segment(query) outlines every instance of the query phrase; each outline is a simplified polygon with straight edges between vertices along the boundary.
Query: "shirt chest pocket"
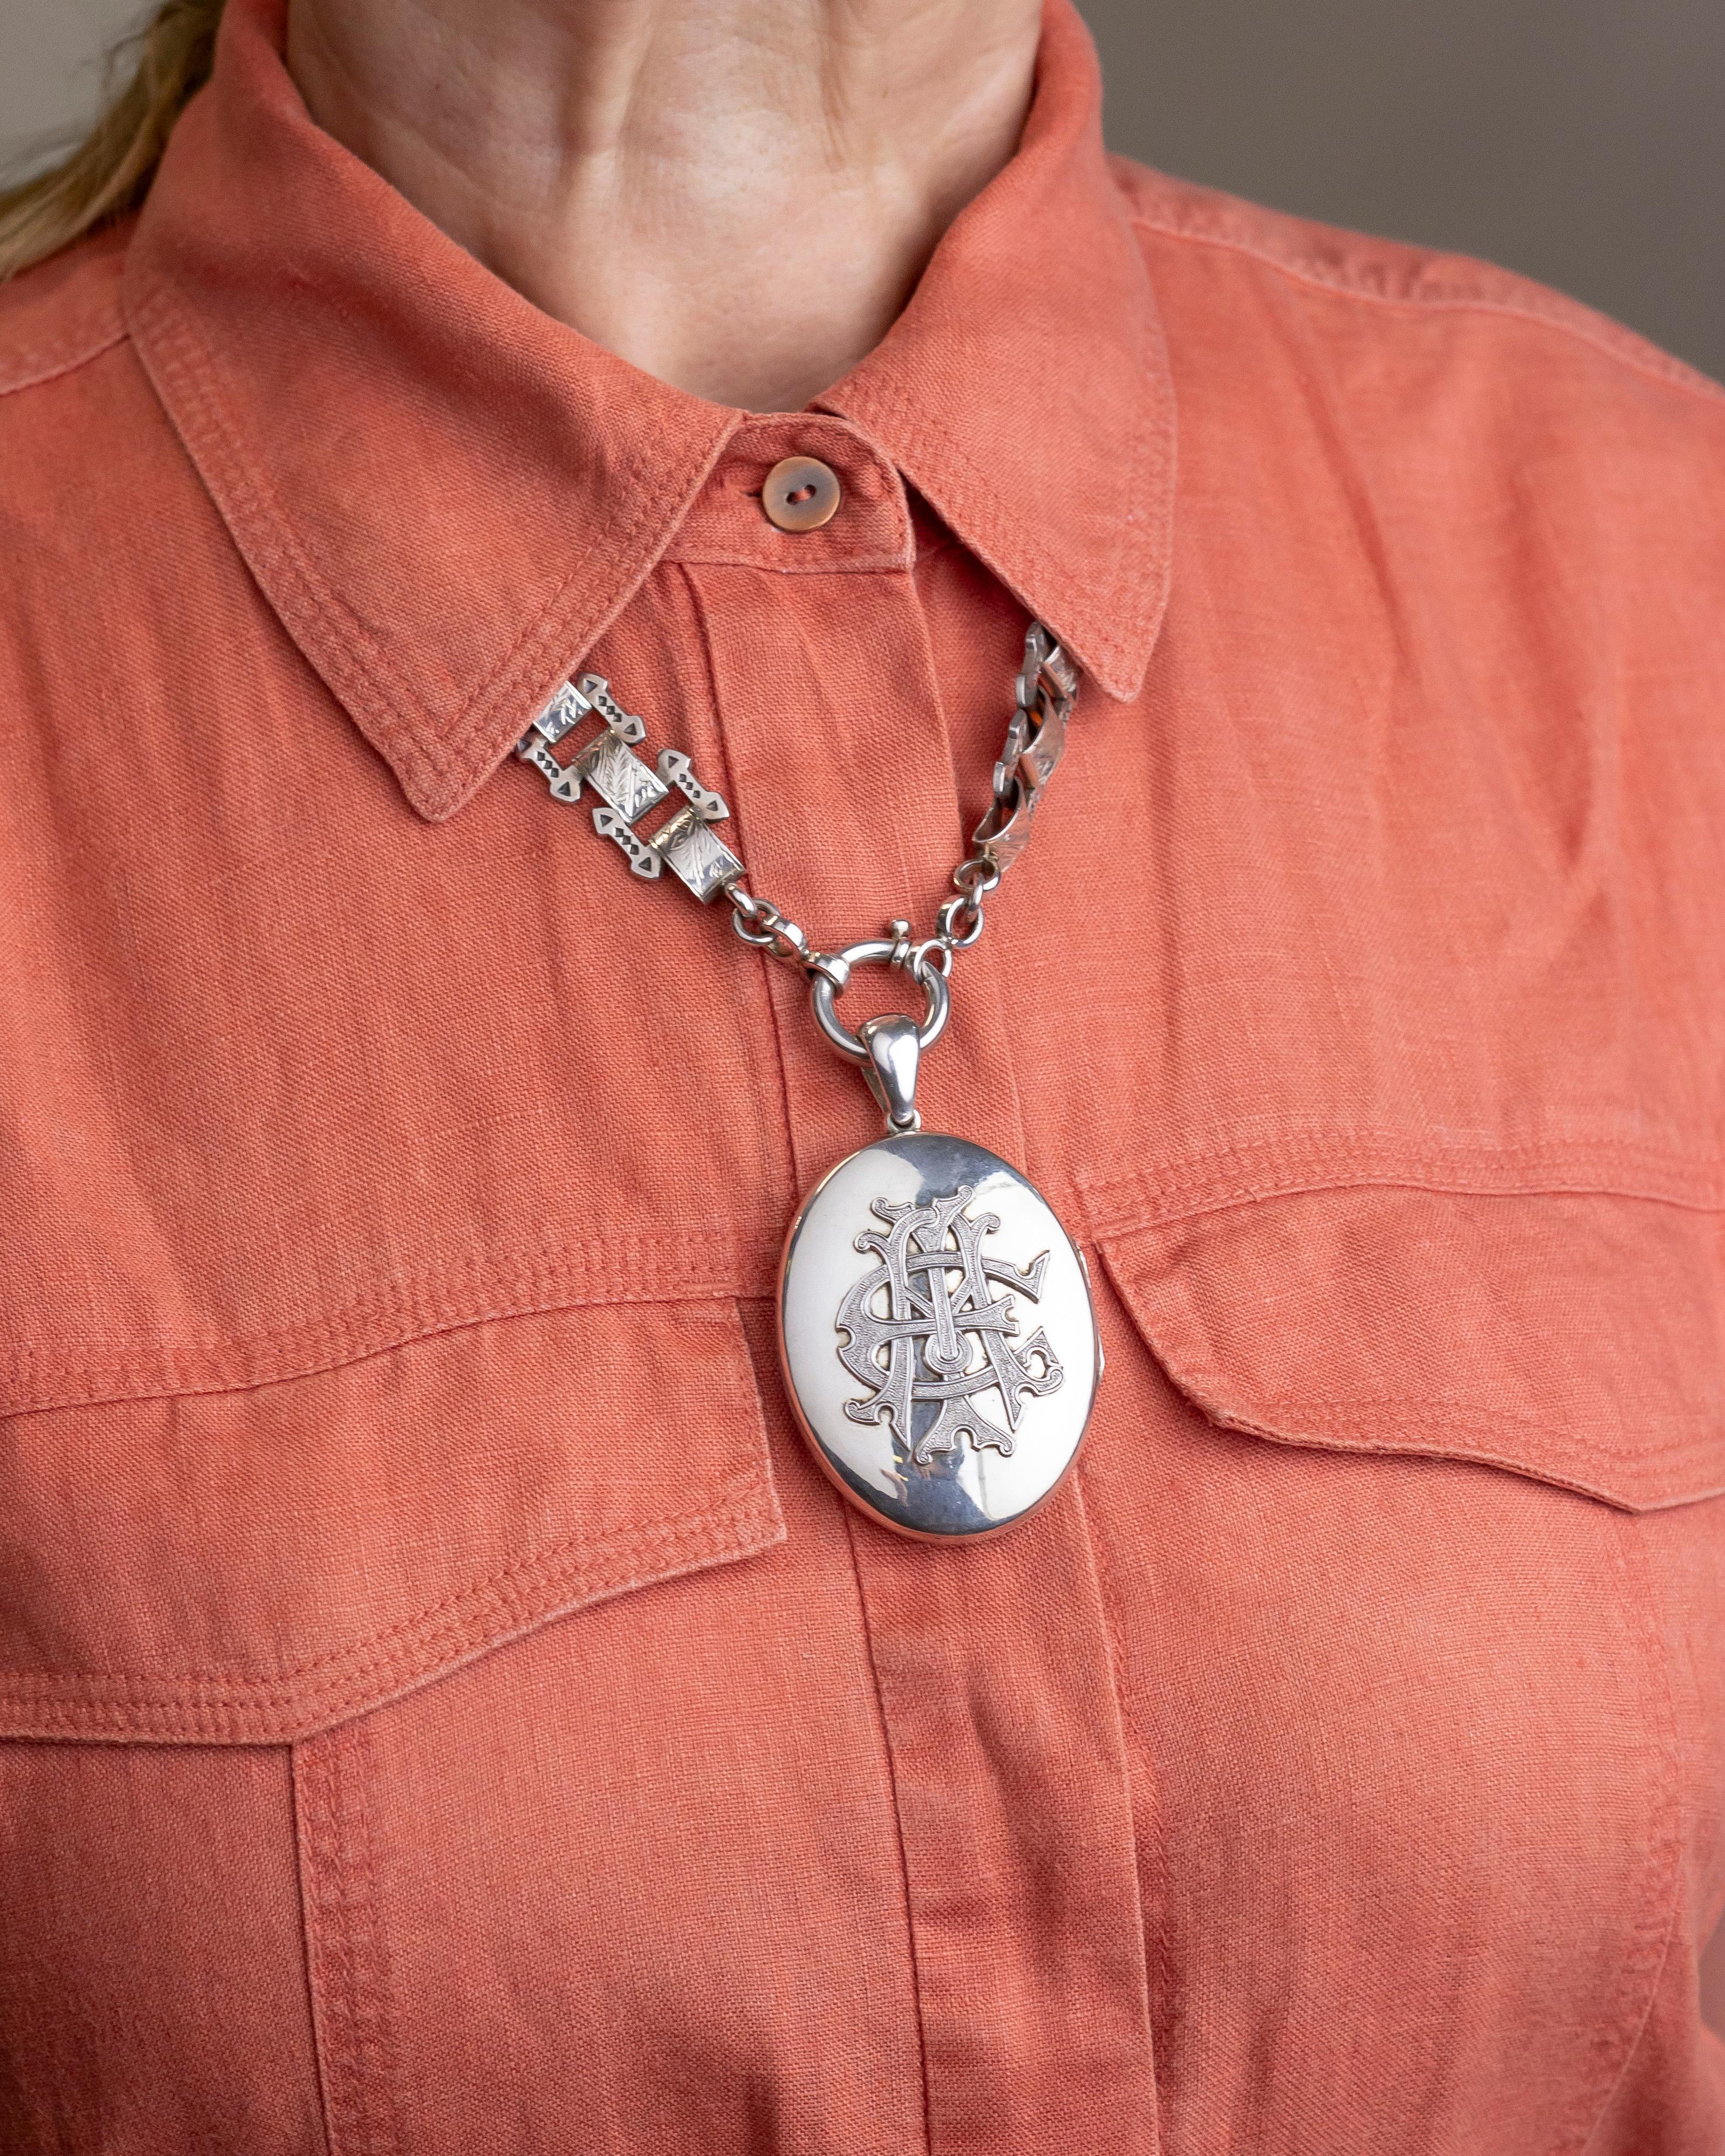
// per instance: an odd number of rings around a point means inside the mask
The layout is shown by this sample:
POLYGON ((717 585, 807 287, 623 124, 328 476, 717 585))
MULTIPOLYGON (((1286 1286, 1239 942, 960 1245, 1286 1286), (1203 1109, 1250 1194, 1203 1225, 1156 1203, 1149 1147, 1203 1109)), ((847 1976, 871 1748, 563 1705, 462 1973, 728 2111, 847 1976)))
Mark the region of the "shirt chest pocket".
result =
POLYGON ((0 1421, 0 2143, 8 2148, 383 2148, 382 2113, 403 2101, 382 1999, 392 1971, 412 2029, 442 2057, 459 2035, 495 2061, 495 2021, 516 2025, 509 1981, 470 1988, 491 1955, 482 1917, 506 1898, 498 1937, 516 1943, 545 1909, 546 1955, 571 1984, 606 1931, 605 1888, 587 1879, 607 1809, 626 1817, 632 1787, 666 1776, 667 1719, 626 1714, 661 1658, 685 1664, 721 1609, 749 1599, 750 1558, 785 1537, 743 1310, 724 1296, 583 1306, 469 1323, 264 1385, 25 1410, 0 1421), (594 1733, 608 1711, 635 1740, 636 1757, 594 1733), (441 1918, 416 1904, 416 1881, 450 1897, 441 1918), (403 1756, 377 1760, 386 1720, 403 1756), (408 1942, 424 1953, 423 1975, 403 1971, 408 1942))
MULTIPOLYGON (((1595 1194, 1475 1194, 1365 1186, 1268 1197, 1105 1235, 1112 1415, 1086 1459, 1086 1495, 1112 1602, 1127 1713, 1142 1737, 1153 1925, 1166 1944, 1170 2016, 1203 2034, 1206 2075, 1249 2056, 1278 2089, 1309 2093, 1362 2082, 1378 2093, 1377 2147, 1579 2147, 1666 1987, 1666 2076, 1689 2071, 1695 1954, 1720 1890, 1717 1793, 1725 1767, 1725 1704, 1716 1676, 1725 1564, 1725 1342, 1717 1217, 1696 1208, 1595 1194), (1484 2089, 1516 2092, 1514 2117, 1471 2109, 1484 2089)), ((1238 2087, 1204 2084, 1204 2102, 1250 2101, 1246 2069, 1238 2087)))
POLYGON ((753 1553, 783 1537, 753 1370, 736 1303, 724 1298, 592 1306, 470 1325, 275 1384, 23 1413, 0 1423, 0 1733, 13 1737, 268 1744, 298 1739, 424 1684, 553 1617, 637 1587, 753 1553))
POLYGON ((1492 1465, 1640 1512, 1725 1491, 1725 1271, 1719 1215, 1678 1205, 1593 1194, 1469 1195, 1399 1188, 1298 1192, 1106 1237, 1108 1270, 1155 1355, 1183 1392, 1221 1425, 1286 1444, 1374 1455, 1420 1455, 1492 1465))

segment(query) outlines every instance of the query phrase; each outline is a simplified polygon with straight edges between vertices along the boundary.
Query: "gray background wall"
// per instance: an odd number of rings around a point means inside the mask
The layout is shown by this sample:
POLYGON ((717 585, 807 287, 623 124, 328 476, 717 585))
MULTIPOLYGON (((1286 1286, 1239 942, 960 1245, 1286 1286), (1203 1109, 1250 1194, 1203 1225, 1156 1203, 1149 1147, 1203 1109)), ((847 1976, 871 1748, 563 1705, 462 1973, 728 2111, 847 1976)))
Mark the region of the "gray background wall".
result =
MULTIPOLYGON (((1099 38, 1108 80, 1108 132, 1114 146, 1168 170, 1329 221, 1483 255, 1572 291, 1717 376, 1725 377, 1725 0, 1080 0, 1099 38)), ((0 0, 0 151, 88 112, 97 90, 96 54, 138 13, 136 0, 0 0)))
MULTIPOLYGON (((1725 0, 1080 0, 1102 47, 1112 146, 1164 169, 1322 219, 1484 255, 1573 292, 1725 379, 1725 0)), ((89 113, 98 90, 100 49, 137 16, 132 0, 0 0, 0 154, 89 113)), ((1710 1954, 1706 1987, 1710 2019, 1725 2030, 1725 1929, 1710 1954)))
POLYGON ((1101 44, 1108 74, 1108 131, 1113 146, 1166 170, 1327 221, 1481 255, 1570 291, 1717 377, 1725 377, 1725 0, 1079 0, 1101 44))

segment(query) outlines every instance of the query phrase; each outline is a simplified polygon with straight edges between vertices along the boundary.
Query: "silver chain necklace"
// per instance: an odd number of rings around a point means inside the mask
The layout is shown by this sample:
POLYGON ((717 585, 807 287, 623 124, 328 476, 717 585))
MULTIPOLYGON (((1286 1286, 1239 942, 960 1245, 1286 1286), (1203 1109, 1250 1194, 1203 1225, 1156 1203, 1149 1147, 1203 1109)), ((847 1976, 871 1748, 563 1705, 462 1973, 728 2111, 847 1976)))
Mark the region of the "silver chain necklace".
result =
POLYGON ((723 893, 739 937, 807 977, 814 1019, 832 1046, 859 1066, 886 1120, 886 1136, 841 1161, 803 1200, 790 1227, 779 1274, 778 1310, 782 1365, 798 1421, 822 1468, 847 1497, 880 1523, 923 1539, 973 1539, 1018 1523, 1048 1496, 1073 1463, 1102 1366, 1084 1259, 1040 1192, 1009 1163, 964 1138, 923 1132, 915 1099, 920 1057, 947 1027, 954 960, 983 935, 985 900, 1024 848, 1039 799, 1060 758, 1078 686, 1077 671, 1046 629, 1031 625, 991 801, 929 938, 918 942, 901 919, 882 937, 822 952, 778 906, 747 889, 744 864, 715 833, 729 808, 696 778, 686 753, 666 748, 652 767, 634 753, 646 729, 593 674, 560 688, 516 751, 544 775, 554 799, 573 804, 591 788, 594 828, 620 848, 635 875, 657 880, 667 867, 705 905, 723 893), (882 963, 907 973, 923 993, 922 1018, 890 1013, 846 1028, 835 1007, 856 966, 882 963), (677 796, 672 812, 649 836, 636 829, 643 817, 677 796), (599 728, 570 755, 570 738, 593 720, 599 728))

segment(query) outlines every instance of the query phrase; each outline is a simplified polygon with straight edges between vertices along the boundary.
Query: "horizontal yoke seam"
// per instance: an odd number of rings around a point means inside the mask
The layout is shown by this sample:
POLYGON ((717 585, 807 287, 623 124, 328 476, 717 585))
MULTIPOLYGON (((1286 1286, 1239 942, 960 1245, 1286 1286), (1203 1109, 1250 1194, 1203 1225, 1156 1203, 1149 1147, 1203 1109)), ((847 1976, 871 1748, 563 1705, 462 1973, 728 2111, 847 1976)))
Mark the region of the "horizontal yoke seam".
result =
MULTIPOLYGON (((1671 1193, 1592 1181, 1555 1182, 1511 1185, 1456 1178, 1440 1179, 1388 1170, 1378 1174, 1363 1170, 1352 1176, 1289 1173, 1285 1179, 1271 1178, 1212 1190, 1171 1185, 1161 1188, 1167 1203, 1115 1218, 1090 1219, 1090 1233, 1099 1241, 1111 1244, 1225 1212, 1247 1210, 1255 1205, 1287 1198, 1336 1196, 1374 1189, 1414 1191, 1443 1197, 1481 1197, 1509 1200, 1567 1198, 1599 1199, 1660 1207, 1712 1217, 1725 1214, 1725 1198, 1684 1197, 1671 1193)), ((1115 1192, 1127 1186, 1113 1183, 1105 1188, 1115 1192)))
MULTIPOLYGON (((19 1396, 0 1407, 0 1419, 177 1395, 239 1394, 290 1383, 393 1353, 415 1342, 447 1332, 578 1309, 723 1303, 760 1293, 773 1255, 766 1249, 731 1251, 716 1271, 685 1270, 693 1237, 620 1238, 604 1255, 557 1250, 444 1269, 402 1287, 364 1294, 335 1312, 219 1342, 89 1343, 76 1358, 14 1342, 0 1357, 19 1396)), ((1600 1197, 1712 1214, 1722 1209, 1717 1201, 1589 1180, 1500 1183, 1468 1177, 1460 1164, 1445 1178, 1436 1168, 1373 1168, 1318 1147, 1319 1157, 1290 1162, 1268 1158, 1256 1179, 1216 1183, 1186 1173, 1145 1170, 1082 1190, 1088 1233, 1111 1247, 1177 1226, 1181 1221, 1287 1197, 1386 1188, 1502 1198, 1600 1197)), ((1253 1158, 1249 1147, 1232 1156, 1235 1178, 1253 1158)))
POLYGON ((1306 1140, 1246 1142, 1163 1163, 1151 1162, 1122 1174, 1079 1182, 1093 1233, 1107 1240, 1176 1224, 1178 1220, 1281 1197, 1373 1188, 1401 1188, 1446 1194, 1535 1198, 1562 1196, 1604 1197, 1707 1213, 1725 1209, 1725 1162, 1611 1141, 1493 1142, 1455 1150, 1449 1158, 1413 1153, 1391 1135, 1360 1131, 1306 1140), (1544 1163, 1543 1173, 1523 1168, 1514 1182, 1489 1175, 1491 1163, 1544 1163), (1666 1188, 1649 1187, 1653 1176, 1666 1178, 1666 1188))
POLYGON ((1725 388, 1673 359, 1661 367, 1656 346, 1645 358, 1623 348, 1615 340, 1553 313, 1471 290, 1384 293, 1312 262, 1291 259, 1240 238, 1198 230, 1133 210, 1130 221, 1137 230, 1236 254, 1259 262, 1296 282, 1345 298, 1415 311, 1476 311, 1524 322, 1564 335, 1594 349, 1645 378, 1711 405, 1725 404, 1725 388))

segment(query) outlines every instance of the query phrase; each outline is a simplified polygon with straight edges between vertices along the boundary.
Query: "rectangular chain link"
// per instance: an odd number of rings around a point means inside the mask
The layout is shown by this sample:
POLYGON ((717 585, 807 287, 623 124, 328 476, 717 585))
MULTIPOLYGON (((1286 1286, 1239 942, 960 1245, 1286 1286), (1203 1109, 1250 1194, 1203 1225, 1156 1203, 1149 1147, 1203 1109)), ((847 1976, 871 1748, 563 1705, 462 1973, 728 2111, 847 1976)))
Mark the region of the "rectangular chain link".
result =
MULTIPOLYGON (((554 798, 572 804, 589 785, 603 803, 593 811, 594 827, 623 851, 634 875, 655 880, 667 866, 704 905, 724 892, 733 906, 733 926, 744 942, 831 981, 840 963, 812 949, 805 933, 770 902, 746 889, 744 865, 711 828, 730 815, 725 801, 696 778, 686 753, 667 748, 651 767, 632 752, 645 736, 642 720, 621 710, 603 677, 589 674, 559 689, 517 746, 516 755, 542 773, 554 798), (675 790, 686 799, 654 833, 643 835, 634 826, 675 790), (588 719, 599 721, 600 731, 569 757, 552 752, 588 719)), ((893 959, 922 978, 929 967, 948 974, 954 952, 975 942, 983 931, 983 901, 1024 849, 1039 801, 1060 759, 1079 685, 1079 672, 1045 626, 1034 622, 1027 633, 1023 664, 1014 680, 1014 708, 993 773, 991 804, 973 835, 973 851, 953 872, 957 896, 941 906, 936 936, 916 944, 906 922, 891 923, 893 959)))

